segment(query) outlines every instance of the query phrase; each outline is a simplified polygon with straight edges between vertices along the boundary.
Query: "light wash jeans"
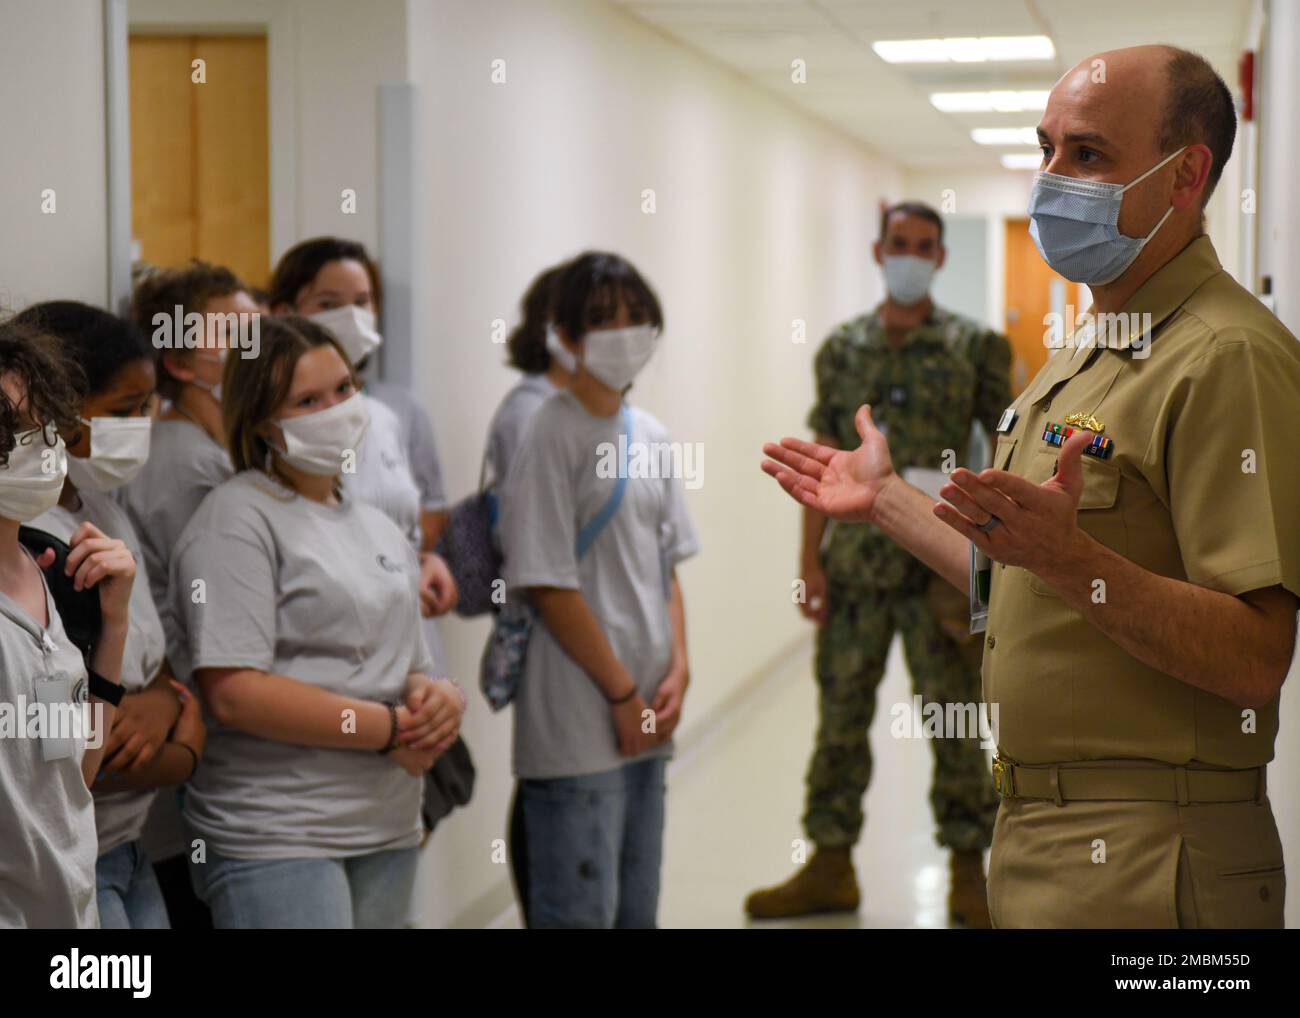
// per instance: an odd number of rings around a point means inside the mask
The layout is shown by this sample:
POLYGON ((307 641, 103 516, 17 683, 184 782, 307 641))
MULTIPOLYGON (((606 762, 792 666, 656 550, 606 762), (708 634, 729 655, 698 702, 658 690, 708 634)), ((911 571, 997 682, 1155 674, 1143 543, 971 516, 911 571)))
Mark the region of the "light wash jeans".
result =
POLYGON ((211 908, 214 929, 399 928, 405 926, 410 911, 419 850, 415 847, 340 858, 235 859, 219 856, 209 846, 206 863, 190 862, 190 872, 196 895, 211 908))
POLYGON ((626 764, 611 771, 574 777, 541 780, 525 779, 518 783, 518 796, 522 805, 529 899, 527 913, 529 928, 653 928, 656 924, 665 811, 665 774, 668 758, 659 757, 626 764))
POLYGON ((101 929, 169 929, 168 914, 158 881, 148 858, 138 840, 125 843, 100 856, 96 862, 97 900, 101 929))

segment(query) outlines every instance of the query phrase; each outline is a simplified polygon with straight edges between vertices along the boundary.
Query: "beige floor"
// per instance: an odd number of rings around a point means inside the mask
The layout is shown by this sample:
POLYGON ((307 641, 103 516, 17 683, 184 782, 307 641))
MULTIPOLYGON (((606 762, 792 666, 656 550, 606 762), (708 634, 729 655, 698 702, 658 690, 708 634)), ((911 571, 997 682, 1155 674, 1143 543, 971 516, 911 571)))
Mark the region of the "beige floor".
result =
MULTIPOLYGON (((863 900, 857 915, 821 917, 784 923, 748 921, 741 904, 750 890, 784 880, 793 871, 793 841, 802 837, 803 779, 813 741, 817 705, 809 653, 753 690, 736 712, 672 763, 668 779, 668 814, 659 925, 668 928, 764 928, 781 927, 941 928, 946 925, 947 855, 935 844, 928 795, 933 759, 928 742, 890 737, 890 705, 911 701, 910 684, 896 640, 880 690, 870 739, 876 767, 866 801, 867 824, 854 856, 863 900)), ((490 925, 500 928, 520 926, 514 906, 490 925)))
POLYGON ((793 841, 802 837, 803 779, 813 741, 816 704, 810 657, 766 681, 725 724, 671 766, 660 923, 665 927, 942 927, 946 925, 947 855, 935 844, 928 795, 932 764, 931 748, 926 741, 890 737, 890 705, 911 700, 910 684, 896 640, 880 689, 871 734, 874 770, 865 805, 868 823, 854 855, 863 899, 857 916, 825 917, 782 923, 748 921, 741 906, 748 891, 783 880, 793 871, 793 841))

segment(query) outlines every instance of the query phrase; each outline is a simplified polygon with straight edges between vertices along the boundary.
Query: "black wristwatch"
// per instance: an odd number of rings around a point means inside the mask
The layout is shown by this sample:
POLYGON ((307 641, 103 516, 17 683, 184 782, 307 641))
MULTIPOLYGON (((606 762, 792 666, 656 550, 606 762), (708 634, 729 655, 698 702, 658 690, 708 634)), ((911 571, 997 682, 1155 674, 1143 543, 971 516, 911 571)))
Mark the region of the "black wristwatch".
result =
POLYGON ((125 693, 125 688, 119 683, 112 682, 93 671, 88 671, 88 694, 115 707, 119 705, 125 693))

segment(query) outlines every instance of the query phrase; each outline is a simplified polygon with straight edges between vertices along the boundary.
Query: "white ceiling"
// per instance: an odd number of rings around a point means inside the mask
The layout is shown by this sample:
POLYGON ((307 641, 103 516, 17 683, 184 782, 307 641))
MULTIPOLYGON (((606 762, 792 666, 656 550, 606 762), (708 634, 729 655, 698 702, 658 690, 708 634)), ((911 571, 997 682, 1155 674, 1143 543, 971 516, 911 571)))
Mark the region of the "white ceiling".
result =
POLYGON ((1093 53, 1143 43, 1171 43, 1202 53, 1235 91, 1238 43, 1245 31, 1249 0, 821 0, 609 0, 669 36, 855 138, 883 156, 909 168, 953 167, 999 169, 999 154, 1032 149, 976 145, 969 137, 973 127, 1034 126, 1038 113, 942 114, 927 100, 930 92, 995 89, 1048 89, 1067 68, 1093 53), (870 48, 873 40, 1043 34, 1052 37, 1058 55, 1054 61, 941 65, 887 64, 870 48), (791 81, 791 61, 798 58, 806 61, 806 84, 791 81))

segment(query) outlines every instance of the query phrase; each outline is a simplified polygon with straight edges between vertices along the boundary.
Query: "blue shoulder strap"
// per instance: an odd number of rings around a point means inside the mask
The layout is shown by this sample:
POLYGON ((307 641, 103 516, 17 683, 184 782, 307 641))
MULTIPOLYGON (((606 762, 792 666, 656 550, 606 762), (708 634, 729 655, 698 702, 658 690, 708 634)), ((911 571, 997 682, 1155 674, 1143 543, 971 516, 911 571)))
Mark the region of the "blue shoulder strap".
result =
MULTIPOLYGON (((576 540, 576 558, 582 559, 600 533, 612 518, 617 510, 625 492, 628 472, 626 460, 620 455, 618 465, 618 475, 615 486, 608 499, 597 514, 581 529, 576 540)), ((632 428, 630 408, 624 402, 620 409, 622 432, 630 446, 632 428)))

